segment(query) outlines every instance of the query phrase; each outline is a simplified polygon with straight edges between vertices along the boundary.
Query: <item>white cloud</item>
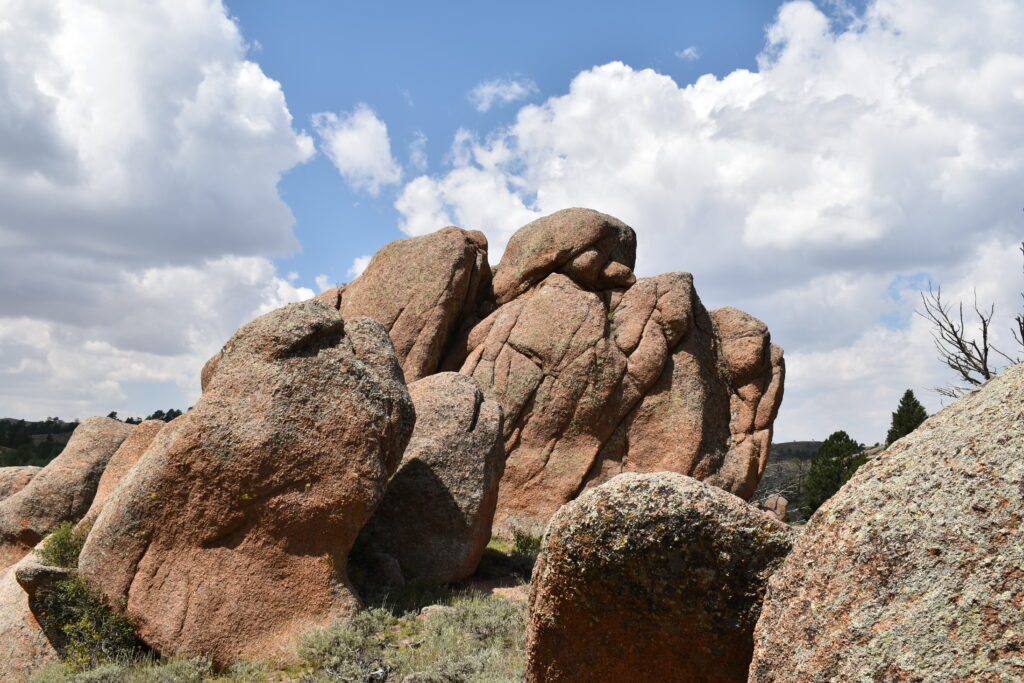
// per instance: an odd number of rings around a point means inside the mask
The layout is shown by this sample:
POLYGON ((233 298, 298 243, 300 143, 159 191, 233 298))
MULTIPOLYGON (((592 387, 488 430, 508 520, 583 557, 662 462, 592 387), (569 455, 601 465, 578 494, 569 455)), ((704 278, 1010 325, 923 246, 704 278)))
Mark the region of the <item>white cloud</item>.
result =
POLYGON ((348 184, 355 189, 365 191, 376 197, 383 186, 396 184, 401 181, 402 169, 392 155, 387 126, 366 104, 359 103, 352 112, 337 114, 330 112, 313 114, 314 128, 321 141, 321 147, 348 184))
POLYGON ((484 81, 475 86, 467 95, 469 100, 479 112, 486 112, 496 105, 507 104, 528 98, 538 92, 537 85, 529 78, 501 78, 484 81))
POLYGON ((372 259, 372 255, 363 255, 355 258, 352 264, 347 271, 349 278, 354 279, 363 273, 372 259))
POLYGON ((428 165, 428 161, 426 151, 426 147, 428 140, 425 134, 421 131, 416 131, 414 139, 409 146, 409 165, 414 171, 421 172, 425 171, 428 165))
POLYGON ((315 277, 315 283, 319 292, 323 292, 334 287, 333 281, 325 274, 320 274, 315 277))
POLYGON ((906 284, 930 277, 947 285, 974 281, 982 292, 1019 291, 1020 273, 1012 245, 1021 235, 1019 189, 1024 183, 1024 47, 1015 28, 1024 24, 1024 6, 1011 2, 974 3, 877 0, 861 14, 833 22, 809 1, 782 5, 755 71, 737 70, 720 78, 709 74, 682 88, 668 76, 615 62, 578 73, 566 94, 521 108, 513 124, 479 137, 461 130, 453 146, 450 171, 408 181, 396 202, 405 233, 421 234, 451 223, 487 231, 495 261, 512 231, 532 218, 569 206, 588 206, 616 215, 638 229, 640 274, 692 270, 701 296, 709 306, 734 304, 764 319, 787 351, 791 375, 778 425, 780 438, 822 437, 841 427, 865 442, 883 438, 889 414, 907 386, 923 393, 946 376, 913 314, 917 290, 906 284), (996 266, 973 267, 985 252, 996 266))
POLYGON ((700 58, 700 51, 696 46, 692 45, 674 53, 677 57, 686 61, 694 61, 700 58))
POLYGON ((34 417, 57 414, 68 417, 108 411, 131 382, 172 381, 195 390, 200 366, 239 324, 272 305, 308 294, 277 275, 267 257, 296 250, 292 214, 275 189, 281 174, 313 155, 312 139, 295 130, 279 84, 246 59, 246 45, 220 0, 160 0, 146 3, 0 2, 0 293, 0 415, 34 417))

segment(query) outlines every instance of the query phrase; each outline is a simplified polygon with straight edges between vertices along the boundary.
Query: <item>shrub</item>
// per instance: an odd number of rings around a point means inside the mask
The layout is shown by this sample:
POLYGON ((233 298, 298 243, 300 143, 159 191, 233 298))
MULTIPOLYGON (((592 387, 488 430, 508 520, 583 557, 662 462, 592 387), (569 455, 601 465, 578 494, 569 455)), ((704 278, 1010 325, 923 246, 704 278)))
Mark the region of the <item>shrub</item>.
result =
POLYGON ((58 525, 45 539, 41 547, 35 550, 42 562, 50 566, 66 568, 72 568, 77 566, 79 556, 85 541, 86 536, 84 532, 76 531, 72 522, 66 521, 58 525))
POLYGON ((136 636, 134 623, 125 615, 114 612, 104 604, 101 596, 88 586, 84 578, 75 574, 58 582, 54 587, 40 589, 34 599, 33 610, 44 630, 63 660, 74 670, 80 670, 103 663, 122 661, 139 658, 146 650, 136 636))

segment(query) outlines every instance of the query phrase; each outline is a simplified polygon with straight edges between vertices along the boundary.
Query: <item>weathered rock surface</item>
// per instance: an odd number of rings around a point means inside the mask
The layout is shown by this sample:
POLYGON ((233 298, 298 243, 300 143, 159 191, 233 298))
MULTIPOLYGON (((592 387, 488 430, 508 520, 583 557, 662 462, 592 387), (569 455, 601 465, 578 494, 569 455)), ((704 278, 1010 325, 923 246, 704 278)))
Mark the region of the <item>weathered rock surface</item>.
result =
POLYGON ((124 604, 144 641, 163 653, 208 654, 219 666, 245 656, 282 660, 291 657, 297 634, 349 614, 358 606, 346 577, 346 559, 354 539, 378 503, 412 433, 414 411, 391 345, 381 324, 367 319, 343 320, 336 310, 316 300, 274 310, 241 328, 207 367, 206 389, 194 408, 161 429, 143 456, 107 500, 90 533, 79 561, 79 571, 115 605, 124 604))
POLYGON ((27 680, 31 674, 44 666, 57 660, 58 654, 45 635, 42 628, 29 607, 29 596, 16 579, 16 571, 36 563, 36 558, 30 553, 0 573, 0 682, 4 683, 27 680))
POLYGON ((671 273, 636 281, 631 272, 636 239, 632 230, 612 217, 584 209, 572 209, 530 224, 514 235, 495 274, 494 291, 500 307, 472 329, 451 354, 462 361, 460 371, 477 379, 486 396, 499 402, 505 412, 506 464, 495 521, 497 531, 507 533, 516 528, 538 532, 559 507, 586 489, 627 471, 673 471, 707 480, 744 498, 752 495, 767 459, 772 423, 781 401, 784 370, 781 348, 771 346, 765 324, 733 308, 708 313, 699 300, 688 273, 671 273), (585 267, 576 263, 577 255, 593 253, 585 267))
POLYGON ((130 469, 135 465, 152 442, 156 435, 166 424, 163 420, 146 420, 136 426, 119 447, 107 464, 98 483, 95 495, 88 511, 76 526, 80 529, 86 530, 90 529, 108 497, 127 474, 130 469))
POLYGON ((527 680, 540 682, 575 681, 591 683, 634 680, 712 682, 745 680, 753 648, 753 633, 767 579, 790 549, 794 533, 789 527, 730 494, 686 476, 668 472, 651 474, 627 473, 588 491, 558 511, 551 520, 534 573, 527 629, 527 680))
POLYGON ((397 559, 405 579, 444 583, 462 580, 475 572, 489 540, 504 460, 501 408, 495 401, 485 401, 475 381, 464 375, 448 372, 427 377, 408 386, 416 411, 416 425, 400 466, 390 482, 384 500, 360 535, 360 543, 397 559))
POLYGON ((788 499, 779 495, 772 495, 765 500, 760 507, 781 521, 785 522, 788 521, 788 499))
POLYGON ((1007 681, 1024 679, 1024 548, 1021 535, 1024 503, 1024 365, 1016 365, 937 414, 862 467, 840 491, 816 512, 779 571, 772 577, 756 633, 756 648, 749 681, 1007 681))
POLYGON ((493 289, 496 303, 500 305, 509 302, 552 273, 561 272, 591 290, 627 287, 636 281, 632 271, 635 264, 636 238, 633 229, 612 216, 588 209, 570 208, 536 220, 519 229, 510 239, 494 277, 493 289))
POLYGON ((465 317, 475 311, 481 299, 489 293, 491 274, 487 258, 487 240, 481 232, 449 227, 431 234, 392 242, 379 251, 362 274, 342 289, 330 290, 318 296, 322 300, 334 299, 344 319, 366 316, 379 321, 387 328, 408 384, 437 372, 445 349, 465 317))
POLYGON ((42 468, 37 466, 10 466, 8 467, 0 467, 0 501, 22 490, 42 468))
POLYGON ((94 417, 83 421, 75 430, 62 453, 36 474, 28 484, 18 492, 0 501, 0 567, 7 567, 20 559, 52 529, 63 521, 78 521, 87 511, 92 501, 103 470, 116 450, 132 431, 133 426, 105 417, 94 417))

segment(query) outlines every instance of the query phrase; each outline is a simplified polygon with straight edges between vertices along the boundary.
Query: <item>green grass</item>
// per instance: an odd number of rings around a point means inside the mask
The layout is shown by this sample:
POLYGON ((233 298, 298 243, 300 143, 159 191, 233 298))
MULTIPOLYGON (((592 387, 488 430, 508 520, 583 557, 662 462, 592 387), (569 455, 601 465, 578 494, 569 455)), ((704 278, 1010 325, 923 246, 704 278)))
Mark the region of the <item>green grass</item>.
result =
POLYGON ((65 521, 58 525, 45 539, 41 547, 34 551, 39 557, 41 562, 49 566, 65 568, 72 568, 77 566, 79 556, 85 541, 86 534, 75 530, 73 522, 65 521))
POLYGON ((516 530, 511 541, 494 535, 486 548, 476 575, 481 578, 495 578, 512 575, 525 582, 529 582, 540 550, 541 537, 516 530))

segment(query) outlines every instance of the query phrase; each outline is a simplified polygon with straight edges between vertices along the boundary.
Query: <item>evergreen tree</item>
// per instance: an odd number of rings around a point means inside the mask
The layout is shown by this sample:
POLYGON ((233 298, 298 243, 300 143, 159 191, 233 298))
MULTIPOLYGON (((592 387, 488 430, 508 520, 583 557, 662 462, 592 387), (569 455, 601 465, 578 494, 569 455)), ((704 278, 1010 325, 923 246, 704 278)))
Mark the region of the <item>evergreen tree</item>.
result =
POLYGON ((803 504, 807 516, 811 515, 826 501, 832 497, 866 459, 860 452, 864 449, 844 431, 837 431, 830 435, 820 446, 817 454, 812 460, 809 471, 803 483, 803 504))
POLYGON ((915 430, 928 416, 923 405, 917 400, 912 390, 908 389, 900 400, 897 410, 892 413, 892 422, 886 438, 886 446, 915 430))

